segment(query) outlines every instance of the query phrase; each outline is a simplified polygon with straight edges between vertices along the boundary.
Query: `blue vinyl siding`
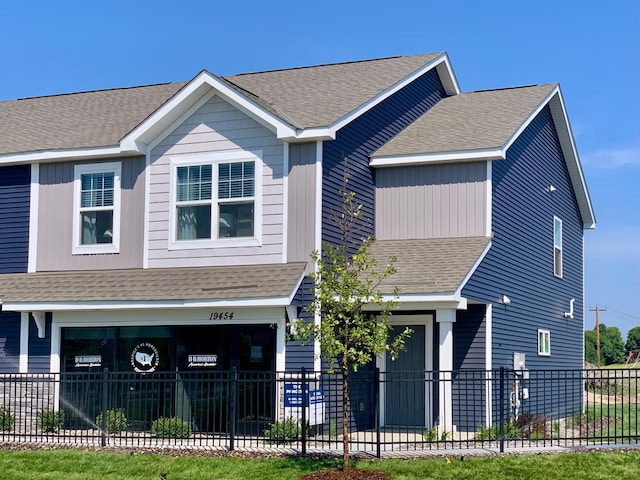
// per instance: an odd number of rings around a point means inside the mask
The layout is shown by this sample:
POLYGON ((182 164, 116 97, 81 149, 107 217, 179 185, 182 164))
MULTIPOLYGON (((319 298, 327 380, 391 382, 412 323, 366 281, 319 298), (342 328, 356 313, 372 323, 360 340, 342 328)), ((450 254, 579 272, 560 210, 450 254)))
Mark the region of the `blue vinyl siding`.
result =
POLYGON ((362 217, 360 230, 354 233, 358 236, 374 234, 374 171, 369 165, 369 156, 423 114, 444 97, 445 93, 435 69, 433 69, 382 102, 337 132, 336 140, 323 143, 323 168, 322 195, 323 199, 322 238, 324 242, 340 244, 340 232, 332 218, 332 213, 338 213, 341 209, 340 192, 343 180, 343 157, 348 159, 348 171, 351 177, 349 181, 348 190, 356 193, 356 202, 362 205, 362 217))
MULTIPOLYGON (((314 350, 313 345, 302 345, 300 341, 296 340, 288 340, 286 347, 286 355, 285 364, 286 370, 298 370, 302 368, 312 371, 314 368, 314 350)), ((312 296, 312 280, 309 278, 304 278, 294 298, 292 303, 299 308, 299 318, 308 321, 314 321, 314 318, 306 312, 305 307, 311 302, 312 296)))
POLYGON ((534 369, 582 368, 582 357, 583 301, 583 239, 582 222, 548 106, 531 123, 509 149, 506 160, 493 162, 493 183, 492 226, 494 236, 491 249, 461 293, 467 298, 493 304, 492 319, 492 367, 513 367, 513 352, 526 353, 526 368, 534 369), (555 277, 553 269, 553 218, 555 214, 563 221, 563 278, 555 277), (551 331, 551 356, 537 356, 537 328, 551 331), (563 318, 572 298, 576 299, 573 319, 563 318), (511 301, 509 305, 502 305, 498 299, 507 294, 511 301), (551 184, 556 188, 555 192, 548 191, 551 184))
POLYGON ((453 325, 454 351, 454 369, 452 389, 454 412, 454 423, 460 430, 469 431, 476 431, 478 427, 484 423, 486 404, 486 384, 483 380, 485 376, 486 360, 486 330, 485 305, 474 305, 468 305, 468 310, 461 310, 457 312, 456 321, 453 325))
POLYGON ((0 312, 0 373, 19 373, 20 337, 21 314, 18 312, 0 312))
POLYGON ((0 273, 27 273, 28 262, 29 234, 30 186, 30 165, 25 165, 0 168, 0 273))
POLYGON ((45 338, 39 338, 37 328, 35 322, 31 319, 29 322, 29 348, 28 373, 50 373, 51 337, 51 324, 52 322, 51 313, 46 313, 46 320, 45 338))

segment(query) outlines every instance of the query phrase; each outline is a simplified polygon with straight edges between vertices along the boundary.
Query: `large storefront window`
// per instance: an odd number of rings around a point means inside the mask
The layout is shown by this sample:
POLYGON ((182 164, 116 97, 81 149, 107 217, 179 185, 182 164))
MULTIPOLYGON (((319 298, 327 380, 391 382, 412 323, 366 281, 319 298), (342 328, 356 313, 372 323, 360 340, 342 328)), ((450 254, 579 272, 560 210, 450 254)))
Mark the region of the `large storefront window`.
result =
POLYGON ((62 352, 64 372, 102 371, 105 367, 114 372, 127 372, 148 373, 152 372, 210 370, 227 371, 235 368, 239 371, 275 371, 275 330, 267 325, 244 325, 238 326, 131 327, 63 328, 62 352))
POLYGON ((61 401, 68 414, 67 426, 73 428, 94 427, 102 402, 107 401, 107 408, 122 408, 125 412, 131 430, 148 430, 155 418, 176 416, 190 422, 195 431, 218 432, 227 430, 230 401, 233 397, 240 428, 262 431, 272 419, 274 391, 270 374, 275 371, 275 330, 267 325, 242 325, 238 326, 184 326, 64 328, 62 332, 62 367, 64 372, 61 401), (232 397, 230 380, 234 367, 244 380, 238 384, 232 397), (103 369, 114 372, 104 396, 103 369))

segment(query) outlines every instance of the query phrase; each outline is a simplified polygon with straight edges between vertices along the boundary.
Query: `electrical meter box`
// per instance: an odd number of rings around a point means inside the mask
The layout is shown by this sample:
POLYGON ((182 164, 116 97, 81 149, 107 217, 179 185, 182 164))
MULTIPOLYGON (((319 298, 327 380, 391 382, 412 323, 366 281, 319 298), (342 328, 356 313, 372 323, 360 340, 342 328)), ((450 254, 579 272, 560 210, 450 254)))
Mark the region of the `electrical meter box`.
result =
POLYGON ((524 370, 525 368, 525 353, 522 353, 514 352, 514 367, 513 365, 514 370, 524 370))

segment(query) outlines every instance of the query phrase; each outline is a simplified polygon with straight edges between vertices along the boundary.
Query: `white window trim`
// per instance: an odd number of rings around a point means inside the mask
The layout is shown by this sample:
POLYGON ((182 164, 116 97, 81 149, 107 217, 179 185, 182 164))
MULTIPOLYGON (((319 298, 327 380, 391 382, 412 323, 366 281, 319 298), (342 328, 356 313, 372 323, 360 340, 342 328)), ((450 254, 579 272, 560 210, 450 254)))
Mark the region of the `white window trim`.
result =
POLYGON ((262 242, 262 174, 263 170, 262 151, 236 151, 234 152, 222 152, 182 156, 170 158, 170 187, 169 191, 170 201, 168 250, 179 250, 261 246, 262 242), (217 164, 243 161, 255 161, 254 204, 254 237, 200 239, 192 240, 177 240, 176 212, 177 168, 184 166, 211 164, 215 167, 212 177, 212 199, 212 236, 217 235, 217 211, 218 173, 217 164))
POLYGON ((563 228, 562 221, 559 217, 555 216, 553 218, 553 272, 555 277, 562 278, 563 276, 563 228), (556 233, 556 222, 559 222, 560 228, 560 244, 558 248, 555 241, 556 233), (556 256, 556 249, 560 250, 560 259, 559 274, 557 273, 556 256))
POLYGON ((73 244, 72 251, 72 255, 115 253, 119 253, 120 241, 120 223, 121 201, 121 162, 104 162, 106 163, 86 164, 79 164, 74 166, 74 194, 73 217, 73 231, 72 238, 73 244), (112 243, 106 244, 82 245, 80 235, 81 176, 81 175, 91 173, 104 173, 113 172, 114 176, 114 194, 112 243))
POLYGON ((537 335, 538 351, 538 355, 543 356, 549 356, 551 355, 550 332, 549 330, 539 329, 538 328, 537 335), (541 334, 548 338, 548 351, 543 351, 544 344, 541 344, 540 339, 541 334))

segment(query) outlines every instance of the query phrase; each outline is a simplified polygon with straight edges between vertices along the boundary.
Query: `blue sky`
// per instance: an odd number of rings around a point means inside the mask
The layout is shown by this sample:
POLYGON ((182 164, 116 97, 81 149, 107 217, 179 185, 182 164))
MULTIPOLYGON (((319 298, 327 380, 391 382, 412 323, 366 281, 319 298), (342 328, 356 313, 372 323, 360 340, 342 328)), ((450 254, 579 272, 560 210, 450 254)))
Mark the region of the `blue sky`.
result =
POLYGON ((640 324, 640 63, 639 2, 634 0, 589 1, 578 2, 539 0, 534 2, 458 0, 454 2, 422 0, 397 1, 281 1, 277 0, 193 1, 37 1, 5 3, 0 14, 0 39, 1 51, 0 100, 185 80, 190 80, 203 68, 220 75, 402 55, 447 51, 463 91, 555 82, 560 83, 598 222, 597 229, 585 232, 585 262, 586 328, 594 328, 596 305, 608 309, 600 314, 601 323, 619 327, 624 337, 629 329, 640 324))

